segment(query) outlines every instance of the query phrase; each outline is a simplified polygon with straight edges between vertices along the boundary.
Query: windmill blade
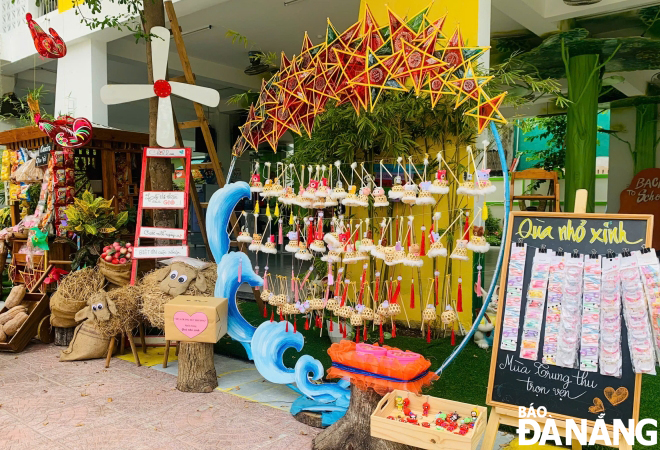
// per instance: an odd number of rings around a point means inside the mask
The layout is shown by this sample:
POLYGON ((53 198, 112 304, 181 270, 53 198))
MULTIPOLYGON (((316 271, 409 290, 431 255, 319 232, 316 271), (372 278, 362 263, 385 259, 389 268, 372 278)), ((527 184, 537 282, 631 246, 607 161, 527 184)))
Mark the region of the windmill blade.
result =
POLYGON ((173 94, 204 105, 214 107, 218 105, 220 101, 220 95, 216 90, 209 88, 184 83, 174 82, 170 82, 171 89, 173 94))
POLYGON ((124 103, 149 98, 155 96, 153 85, 146 84, 144 85, 106 85, 101 88, 100 93, 101 99, 104 104, 109 105, 124 103))
POLYGON ((168 60, 170 43, 170 31, 163 27, 152 27, 150 33, 156 36, 151 38, 152 60, 152 66, 154 81, 166 79, 166 72, 168 60))
POLYGON ((158 106, 157 129, 156 142, 162 147, 173 147, 175 144, 174 121, 171 100, 171 96, 161 97, 160 96, 158 106))

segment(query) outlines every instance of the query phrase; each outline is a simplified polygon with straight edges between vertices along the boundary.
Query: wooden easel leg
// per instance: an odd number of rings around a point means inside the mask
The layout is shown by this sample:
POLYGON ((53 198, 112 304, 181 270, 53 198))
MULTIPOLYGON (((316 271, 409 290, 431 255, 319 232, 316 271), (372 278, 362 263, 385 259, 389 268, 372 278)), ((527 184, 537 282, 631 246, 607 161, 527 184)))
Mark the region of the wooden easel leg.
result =
POLYGON ((167 340, 165 342, 165 350, 163 364, 162 368, 167 368, 168 358, 169 356, 170 342, 171 341, 167 340))
POLYGON ((495 412, 494 408, 490 411, 490 415, 485 432, 484 437, 481 448, 484 450, 493 450, 495 443, 500 422, 500 413, 495 412))
POLYGON ((142 352, 146 354, 147 352, 144 324, 141 321, 138 327, 141 341, 142 352))
POLYGON ((122 333, 120 336, 120 347, 119 354, 122 355, 124 354, 125 350, 125 333, 122 333))
POLYGON ((177 340, 175 354, 178 358, 179 354, 180 344, 182 342, 178 341, 177 340))
POLYGON ((131 332, 126 332, 133 355, 137 367, 141 366, 141 365, 137 351, 133 337, 131 332))
POLYGON ((105 368, 109 368, 111 359, 115 346, 115 336, 111 337, 109 342, 107 355, 105 364, 105 368))

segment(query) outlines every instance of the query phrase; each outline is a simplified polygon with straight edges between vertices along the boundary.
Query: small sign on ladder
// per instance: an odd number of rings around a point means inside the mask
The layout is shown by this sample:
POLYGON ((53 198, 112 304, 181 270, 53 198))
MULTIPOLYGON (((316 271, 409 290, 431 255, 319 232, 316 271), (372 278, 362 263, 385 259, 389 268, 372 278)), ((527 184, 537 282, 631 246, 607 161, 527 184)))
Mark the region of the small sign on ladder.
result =
POLYGON ((135 283, 137 272, 138 259, 150 259, 167 258, 179 256, 188 256, 187 230, 188 226, 188 205, 191 171, 191 148, 146 148, 143 152, 140 191, 139 197, 131 279, 131 284, 135 283), (149 158, 185 158, 184 183, 184 191, 145 191, 146 174, 149 158), (167 209, 184 210, 182 228, 142 227, 143 213, 145 209, 167 209), (140 246, 140 238, 180 240, 181 245, 151 246, 140 246))

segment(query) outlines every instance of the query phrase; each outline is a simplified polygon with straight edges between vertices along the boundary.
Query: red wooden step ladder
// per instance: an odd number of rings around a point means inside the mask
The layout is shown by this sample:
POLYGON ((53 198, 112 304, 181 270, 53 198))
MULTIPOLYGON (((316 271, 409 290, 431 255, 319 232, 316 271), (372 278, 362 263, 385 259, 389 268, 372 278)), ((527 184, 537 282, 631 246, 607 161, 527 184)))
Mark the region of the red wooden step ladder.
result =
POLYGON ((138 262, 139 259, 152 259, 169 258, 179 256, 188 256, 188 205, 191 171, 191 148, 147 148, 143 151, 140 187, 132 265, 131 279, 130 284, 134 284, 136 279, 138 262), (185 158, 184 191, 145 191, 145 184, 147 167, 149 158, 185 158), (183 228, 142 227, 143 211, 146 209, 168 209, 183 210, 183 228), (181 245, 159 246, 140 246, 140 238, 181 240, 181 245))

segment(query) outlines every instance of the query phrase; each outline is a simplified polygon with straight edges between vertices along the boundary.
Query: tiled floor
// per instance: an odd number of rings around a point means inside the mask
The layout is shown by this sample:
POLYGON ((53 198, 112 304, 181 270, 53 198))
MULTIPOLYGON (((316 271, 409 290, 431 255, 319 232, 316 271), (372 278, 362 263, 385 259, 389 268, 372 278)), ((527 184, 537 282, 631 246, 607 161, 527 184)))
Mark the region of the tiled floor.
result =
MULTIPOLYGON (((146 367, 137 367, 129 362, 114 358, 108 370, 101 360, 82 362, 59 362, 59 348, 32 343, 21 354, 0 353, 0 448, 8 450, 67 449, 241 449, 308 449, 318 430, 299 423, 287 412, 278 407, 286 405, 281 395, 265 396, 266 391, 251 393, 264 395, 263 400, 274 402, 269 406, 220 391, 207 394, 181 393, 175 389, 176 377, 164 371, 146 367)), ((229 372, 226 379, 222 375, 218 382, 227 390, 242 389, 249 377, 232 380, 229 372)), ((252 373, 249 367, 244 367, 246 375, 252 373)), ((250 394, 247 386, 244 392, 250 394)))
MULTIPOLYGON (((0 450, 77 449, 185 449, 252 449, 285 450, 308 449, 319 430, 300 424, 289 413, 289 407, 298 395, 285 386, 270 383, 261 377, 252 363, 214 355, 219 387, 211 394, 181 393, 175 389, 178 364, 175 360, 165 369, 159 364, 149 367, 137 367, 131 362, 113 358, 110 369, 105 369, 103 360, 59 363, 59 348, 32 342, 24 352, 17 354, 0 353, 0 450)), ((501 449, 512 439, 512 435, 499 433, 495 449, 501 449)))

